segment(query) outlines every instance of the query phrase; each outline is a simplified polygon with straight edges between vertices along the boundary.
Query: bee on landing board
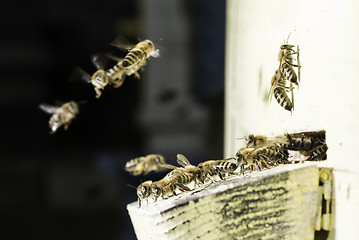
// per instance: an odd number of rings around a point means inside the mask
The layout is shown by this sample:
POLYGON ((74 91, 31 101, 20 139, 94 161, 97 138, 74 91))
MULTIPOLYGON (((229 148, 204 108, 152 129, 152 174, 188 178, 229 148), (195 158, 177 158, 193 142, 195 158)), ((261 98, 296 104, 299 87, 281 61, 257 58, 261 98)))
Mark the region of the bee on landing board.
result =
POLYGON ((49 126, 51 130, 51 134, 55 133, 61 126, 64 126, 64 129, 67 130, 70 124, 79 112, 79 104, 74 101, 70 101, 70 102, 65 103, 60 106, 54 106, 46 104, 41 104, 39 105, 40 109, 41 109, 47 113, 52 114, 49 121, 49 126))
POLYGON ((192 165, 189 161, 185 156, 181 154, 177 154, 177 163, 183 167, 178 167, 168 164, 162 164, 161 167, 164 167, 169 169, 173 169, 178 171, 182 171, 183 173, 178 175, 178 180, 179 182, 185 184, 190 184, 193 180, 195 184, 199 185, 200 182, 203 183, 200 170, 197 166, 192 165))
POLYGON ((235 158, 226 158, 228 159, 216 160, 208 160, 204 162, 198 164, 198 166, 197 166, 201 173, 202 182, 203 182, 208 178, 212 179, 214 176, 218 176, 222 181, 227 173, 229 175, 234 173, 238 166, 238 164, 235 158))

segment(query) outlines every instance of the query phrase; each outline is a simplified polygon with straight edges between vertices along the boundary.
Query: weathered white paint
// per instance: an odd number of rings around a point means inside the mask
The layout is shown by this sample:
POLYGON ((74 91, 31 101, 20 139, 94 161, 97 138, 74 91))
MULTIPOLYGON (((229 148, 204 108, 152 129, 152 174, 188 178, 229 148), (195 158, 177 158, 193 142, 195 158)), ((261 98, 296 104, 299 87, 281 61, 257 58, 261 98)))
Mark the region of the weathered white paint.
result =
POLYGON ((336 194, 336 229, 335 233, 336 239, 353 239, 359 234, 359 146, 358 142, 359 130, 359 2, 354 0, 307 0, 303 1, 285 0, 263 1, 227 0, 226 70, 225 157, 233 156, 239 147, 244 146, 244 141, 237 138, 246 136, 250 133, 269 135, 281 134, 286 131, 290 132, 325 129, 327 131, 328 159, 325 165, 334 167, 336 194), (287 38, 290 32, 289 43, 300 46, 301 80, 299 90, 294 90, 295 106, 293 114, 281 108, 274 98, 269 104, 267 97, 271 79, 279 64, 278 59, 279 47, 287 38))

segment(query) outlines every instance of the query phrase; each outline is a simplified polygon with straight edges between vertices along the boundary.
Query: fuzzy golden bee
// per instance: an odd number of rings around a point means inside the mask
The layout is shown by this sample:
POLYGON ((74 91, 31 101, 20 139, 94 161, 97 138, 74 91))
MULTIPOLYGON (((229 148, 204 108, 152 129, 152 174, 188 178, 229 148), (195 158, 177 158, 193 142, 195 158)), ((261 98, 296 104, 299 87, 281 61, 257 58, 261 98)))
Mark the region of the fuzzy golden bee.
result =
POLYGON ((112 77, 113 81, 112 83, 117 87, 123 83, 125 76, 133 75, 139 79, 140 77, 138 71, 143 68, 146 64, 147 60, 151 57, 159 57, 159 50, 155 48, 154 43, 150 40, 145 40, 141 41, 135 45, 128 42, 124 37, 118 36, 110 45, 123 49, 130 51, 126 55, 123 59, 119 59, 113 58, 118 61, 117 67, 123 71, 119 72, 116 72, 115 69, 109 69, 108 74, 112 77))
POLYGON ((146 60, 152 56, 155 57, 159 57, 159 51, 155 47, 151 40, 145 40, 140 42, 136 45, 128 43, 123 37, 118 37, 110 44, 122 49, 126 49, 130 50, 128 54, 123 58, 119 58, 109 54, 104 55, 100 54, 93 55, 91 58, 92 63, 96 66, 97 71, 91 75, 84 71, 85 70, 80 69, 81 79, 87 82, 92 84, 96 93, 96 99, 102 96, 102 92, 107 85, 111 85, 116 88, 122 86, 126 76, 134 75, 136 78, 140 78, 138 70, 142 68, 146 65, 146 60), (117 62, 110 68, 105 69, 108 59, 111 59, 117 62))
POLYGON ((149 154, 149 155, 136 158, 132 159, 127 162, 126 161, 125 170, 135 176, 137 176, 141 174, 147 175, 149 172, 153 171, 157 172, 163 170, 164 168, 160 165, 165 164, 165 160, 163 156, 159 154, 149 154))
POLYGON ((238 164, 235 158, 226 158, 228 159, 218 160, 209 160, 198 164, 198 166, 197 166, 201 173, 201 181, 203 182, 208 178, 213 179, 213 177, 217 176, 222 180, 223 180, 225 175, 229 175, 234 173, 238 166, 238 164))
POLYGON ((51 130, 50 134, 51 133, 55 133, 61 126, 64 126, 64 129, 67 130, 69 125, 79 112, 79 104, 74 101, 70 101, 66 103, 65 103, 58 107, 46 104, 41 104, 39 105, 40 109, 41 109, 47 113, 52 114, 49 121, 49 126, 51 130))
POLYGON ((181 154, 177 154, 177 163, 183 167, 177 167, 169 164, 165 164, 161 165, 163 167, 176 170, 182 170, 186 173, 187 173, 194 178, 191 179, 191 181, 193 180, 198 186, 199 182, 202 182, 203 183, 200 169, 196 166, 192 165, 189 161, 185 156, 181 154))
POLYGON ((178 189, 183 192, 188 191, 192 190, 188 188, 185 184, 189 183, 193 180, 193 176, 187 172, 183 171, 173 170, 175 172, 171 172, 162 179, 153 183, 151 186, 151 189, 155 203, 160 196, 162 199, 166 199, 170 196, 176 196, 176 189, 178 189))

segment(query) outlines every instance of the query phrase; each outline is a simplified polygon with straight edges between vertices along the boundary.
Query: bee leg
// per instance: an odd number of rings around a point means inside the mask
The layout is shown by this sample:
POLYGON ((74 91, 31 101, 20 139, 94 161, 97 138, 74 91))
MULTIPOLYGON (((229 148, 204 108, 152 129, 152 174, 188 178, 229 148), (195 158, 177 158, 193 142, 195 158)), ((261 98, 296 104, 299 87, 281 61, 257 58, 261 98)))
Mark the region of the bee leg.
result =
POLYGON ((191 189, 184 185, 180 183, 177 183, 176 185, 180 191, 184 192, 187 191, 191 191, 191 189))
POLYGON ((96 88, 95 87, 96 94, 96 98, 100 98, 100 97, 102 93, 100 89, 96 88))
POLYGON ((244 164, 240 165, 240 174, 244 175, 245 169, 244 170, 244 165, 242 165, 244 164))
POLYGON ((64 126, 64 130, 67 130, 69 126, 70 125, 66 124, 64 126))
POLYGON ((123 77, 119 80, 116 80, 112 81, 112 82, 114 86, 114 88, 118 88, 118 87, 122 86, 123 82, 124 84, 125 77, 123 77))
POLYGON ((138 198, 138 208, 142 207, 141 206, 141 200, 142 199, 138 198))
POLYGON ((262 160, 261 163, 264 168, 269 169, 268 165, 267 165, 266 161, 262 160))
POLYGON ((138 72, 136 72, 135 71, 134 76, 136 79, 140 79, 140 76, 138 72))

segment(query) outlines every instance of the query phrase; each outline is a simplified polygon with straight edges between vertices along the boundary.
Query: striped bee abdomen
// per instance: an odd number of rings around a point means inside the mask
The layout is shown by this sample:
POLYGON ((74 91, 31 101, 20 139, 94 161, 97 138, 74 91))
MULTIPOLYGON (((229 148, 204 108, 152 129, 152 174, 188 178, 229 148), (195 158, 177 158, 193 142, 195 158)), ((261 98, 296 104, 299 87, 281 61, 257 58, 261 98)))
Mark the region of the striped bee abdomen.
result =
POLYGON ((142 60, 144 56, 144 52, 139 49, 132 49, 125 57, 123 61, 122 62, 122 67, 128 68, 142 60))
POLYGON ((280 105, 285 109, 289 111, 292 111, 293 107, 293 105, 291 101, 287 95, 284 89, 279 87, 278 87, 274 89, 274 94, 275 98, 280 105))

